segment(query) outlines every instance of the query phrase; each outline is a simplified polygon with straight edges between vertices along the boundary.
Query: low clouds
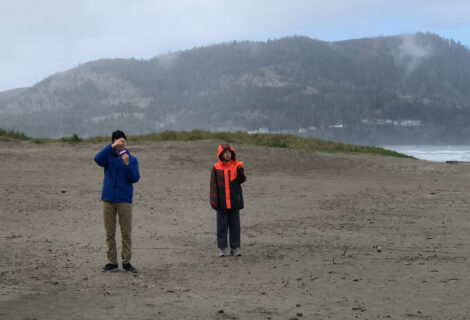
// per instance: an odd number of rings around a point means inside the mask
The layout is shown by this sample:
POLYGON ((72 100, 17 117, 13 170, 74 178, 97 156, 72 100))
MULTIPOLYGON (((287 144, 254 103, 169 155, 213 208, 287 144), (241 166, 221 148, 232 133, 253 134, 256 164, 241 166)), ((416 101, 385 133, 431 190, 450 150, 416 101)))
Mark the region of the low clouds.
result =
POLYGON ((405 71, 405 75, 408 76, 428 57, 432 54, 432 47, 428 44, 422 43, 417 39, 416 35, 400 35, 401 43, 398 47, 395 55, 395 59, 397 64, 404 67, 405 71))
POLYGON ((427 0, 406 1, 364 0, 360 1, 340 0, 321 1, 303 0, 259 0, 255 1, 241 0, 175 0, 171 1, 145 0, 130 1, 126 0, 44 0, 40 1, 24 0, 1 0, 0 5, 0 37, 1 41, 0 60, 0 91, 23 86, 30 86, 53 73, 66 70, 88 61, 103 58, 150 58, 167 52, 234 40, 263 40, 291 35, 303 35, 328 41, 426 31, 437 33, 469 45, 470 37, 466 31, 470 28, 470 1, 441 1, 427 0))

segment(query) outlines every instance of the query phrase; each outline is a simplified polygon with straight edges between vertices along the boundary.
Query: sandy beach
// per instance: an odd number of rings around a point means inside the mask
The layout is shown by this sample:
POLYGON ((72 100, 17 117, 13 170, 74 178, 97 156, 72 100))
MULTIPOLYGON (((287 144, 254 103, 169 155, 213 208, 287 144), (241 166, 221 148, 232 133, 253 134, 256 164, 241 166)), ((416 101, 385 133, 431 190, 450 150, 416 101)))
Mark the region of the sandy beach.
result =
POLYGON ((93 157, 105 145, 97 144, 36 144, 28 142, 0 141, 0 319, 287 319, 469 319, 470 311, 467 295, 470 287, 470 228, 469 197, 470 163, 450 164, 363 154, 332 154, 301 152, 284 149, 234 145, 239 159, 244 162, 248 181, 243 185, 245 208, 241 212, 242 257, 217 257, 215 212, 209 206, 209 182, 211 165, 215 164, 218 141, 176 142, 129 144, 129 150, 139 160, 141 179, 135 186, 133 212, 133 263, 141 272, 136 275, 125 272, 102 273, 101 268, 106 262, 104 231, 100 198, 104 170, 94 163, 93 157))

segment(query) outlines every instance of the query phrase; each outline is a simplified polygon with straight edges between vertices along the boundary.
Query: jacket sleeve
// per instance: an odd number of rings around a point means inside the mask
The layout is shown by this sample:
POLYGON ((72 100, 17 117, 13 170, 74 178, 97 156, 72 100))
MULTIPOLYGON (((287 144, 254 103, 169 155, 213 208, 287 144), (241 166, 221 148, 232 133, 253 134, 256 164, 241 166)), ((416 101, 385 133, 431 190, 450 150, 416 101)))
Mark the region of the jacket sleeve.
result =
POLYGON ((139 181, 140 177, 139 169, 138 165, 138 161, 135 157, 131 157, 128 166, 125 166, 125 174, 126 180, 130 183, 135 183, 139 181))
POLYGON ((239 184, 241 184, 245 182, 246 181, 246 177, 244 168, 242 167, 238 167, 237 170, 237 180, 239 184))
POLYGON ((211 171, 210 188, 210 203, 212 208, 217 210, 218 208, 218 199, 217 180, 216 171, 214 167, 213 167, 211 171))
POLYGON ((94 158, 94 160, 98 165, 102 167, 106 167, 108 163, 108 158, 111 153, 115 151, 114 150, 111 146, 112 145, 108 145, 102 149, 94 158))

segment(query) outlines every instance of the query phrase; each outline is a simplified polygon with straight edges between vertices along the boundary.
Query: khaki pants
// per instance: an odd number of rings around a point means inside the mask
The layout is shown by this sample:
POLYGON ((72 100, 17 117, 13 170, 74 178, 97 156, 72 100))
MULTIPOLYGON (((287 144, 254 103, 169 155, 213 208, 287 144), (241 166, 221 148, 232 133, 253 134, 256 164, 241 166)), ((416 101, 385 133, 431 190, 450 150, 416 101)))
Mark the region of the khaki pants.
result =
POLYGON ((122 251, 121 255, 123 264, 130 263, 131 257, 132 256, 131 251, 132 243, 131 239, 132 221, 132 204, 128 203, 122 203, 103 201, 103 209, 104 225, 106 233, 107 253, 107 258, 110 264, 117 264, 117 253, 115 236, 116 228, 116 217, 118 214, 121 232, 122 242, 122 251))

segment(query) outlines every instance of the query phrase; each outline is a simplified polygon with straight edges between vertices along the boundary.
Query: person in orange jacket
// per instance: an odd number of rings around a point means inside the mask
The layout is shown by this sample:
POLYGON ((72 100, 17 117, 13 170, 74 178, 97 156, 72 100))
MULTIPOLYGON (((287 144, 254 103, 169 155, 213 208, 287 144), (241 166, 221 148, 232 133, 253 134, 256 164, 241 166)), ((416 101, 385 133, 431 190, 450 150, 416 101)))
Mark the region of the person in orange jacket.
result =
POLYGON ((228 144, 223 144, 218 147, 218 162, 212 167, 210 185, 210 199, 211 207, 217 211, 217 239, 219 250, 219 256, 222 257, 226 256, 226 250, 228 246, 227 237, 228 231, 230 240, 230 254, 236 256, 240 256, 240 217, 239 210, 243 208, 244 204, 241 184, 246 181, 245 171, 243 167, 243 163, 238 161, 236 155, 235 150, 228 144))

